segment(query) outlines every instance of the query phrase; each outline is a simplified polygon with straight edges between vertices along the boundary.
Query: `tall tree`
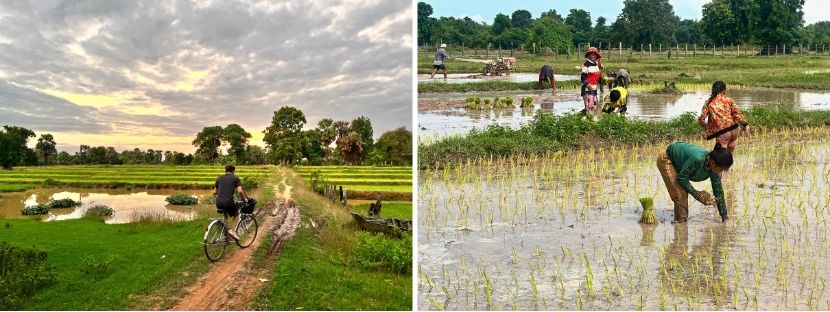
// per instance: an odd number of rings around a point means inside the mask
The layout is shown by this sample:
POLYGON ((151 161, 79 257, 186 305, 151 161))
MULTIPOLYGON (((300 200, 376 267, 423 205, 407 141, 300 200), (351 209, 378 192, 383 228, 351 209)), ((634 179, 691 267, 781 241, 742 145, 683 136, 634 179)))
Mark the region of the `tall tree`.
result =
POLYGON ((371 152, 374 146, 373 131, 372 125, 370 119, 364 116, 360 116, 351 122, 351 127, 352 131, 356 132, 358 136, 362 142, 362 152, 360 156, 360 160, 365 160, 366 156, 371 152))
POLYGON ((714 0, 711 2, 703 5, 702 14, 702 18, 700 22, 700 26, 703 34, 714 44, 731 44, 739 42, 738 21, 730 6, 729 0, 714 0))
POLYGON ((302 133, 302 127, 306 124, 306 119, 302 111, 294 107, 284 106, 274 113, 271 125, 266 128, 263 132, 265 135, 263 139, 270 155, 273 163, 283 162, 294 162, 299 160, 302 156, 302 150, 304 139, 302 133))
POLYGON ((684 19, 679 22, 675 35, 677 43, 684 44, 686 43, 691 44, 697 43, 699 44, 703 44, 700 23, 694 20, 688 19, 684 19))
POLYGON ((538 44, 540 50, 544 47, 555 49, 555 47, 559 47, 563 49, 572 42, 572 35, 567 25, 565 25, 560 17, 558 18, 555 13, 544 14, 539 18, 533 21, 532 28, 532 41, 538 44))
POLYGON ((506 15, 500 13, 497 14, 491 27, 493 35, 499 35, 511 27, 511 22, 510 18, 506 15))
POLYGON ((379 137, 375 147, 375 153, 379 155, 381 159, 381 161, 390 163, 393 165, 412 165, 412 136, 411 132, 403 127, 402 127, 395 130, 386 132, 379 137))
POLYGON ((606 25, 607 21, 606 17, 601 16, 597 18, 595 26, 594 26, 592 39, 589 41, 596 42, 601 42, 608 43, 610 39, 608 32, 609 32, 609 27, 606 25))
POLYGON ((223 140, 229 144, 228 154, 234 157, 235 164, 243 164, 245 159, 244 157, 244 153, 248 144, 248 139, 251 139, 251 134, 246 131, 240 126, 237 124, 230 124, 223 129, 223 140))
POLYGON ((435 25, 435 19, 430 17, 433 13, 432 7, 428 4, 424 2, 418 2, 417 7, 417 19, 418 43, 426 43, 431 42, 432 33, 432 29, 435 25))
POLYGON ((219 157, 219 153, 218 148, 221 146, 224 133, 222 126, 213 126, 211 127, 204 127, 202 131, 197 134, 197 136, 192 143, 197 149, 196 154, 200 155, 207 163, 211 163, 219 157))
POLYGON ((562 22, 564 22, 564 20, 560 14, 559 15, 555 9, 551 9, 547 11, 542 13, 540 17, 541 18, 549 17, 559 21, 562 22))
POLYGON ((519 28, 529 28, 532 23, 532 15, 529 11, 521 9, 523 10, 517 10, 512 13, 511 18, 511 26, 519 28))
POLYGON ((573 35, 573 45, 584 44, 590 41, 593 33, 592 23, 590 13, 581 9, 571 9, 570 12, 565 19, 565 24, 571 28, 573 35))
POLYGON ((25 163, 29 153, 29 149, 27 146, 29 138, 35 137, 34 131, 21 127, 5 125, 1 131, 0 129, 0 166, 5 169, 11 169, 18 164, 25 163))
POLYGON ((674 33, 680 18, 674 12, 672 5, 666 0, 625 0, 622 12, 611 27, 616 37, 617 35, 619 41, 626 42, 637 47, 641 44, 645 45, 652 44, 667 44, 675 42, 674 33))
POLYGON ((754 6, 749 18, 750 22, 749 28, 753 35, 754 41, 763 45, 775 45, 786 44, 791 46, 800 39, 800 30, 803 25, 803 10, 804 0, 753 0, 754 6))
POLYGON ((49 155, 57 153, 56 148, 56 143, 52 134, 42 134, 38 140, 35 148, 40 151, 44 158, 44 165, 48 165, 48 161, 49 155))

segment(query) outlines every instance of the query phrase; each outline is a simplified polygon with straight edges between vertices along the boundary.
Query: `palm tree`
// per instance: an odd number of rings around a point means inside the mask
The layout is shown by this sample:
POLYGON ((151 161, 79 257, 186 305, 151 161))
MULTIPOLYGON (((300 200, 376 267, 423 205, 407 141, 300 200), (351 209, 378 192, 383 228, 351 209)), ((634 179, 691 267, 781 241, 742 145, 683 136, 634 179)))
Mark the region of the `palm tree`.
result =
POLYGON ((43 134, 38 138, 38 142, 36 145, 36 149, 42 153, 44 157, 44 165, 48 165, 48 158, 50 154, 56 154, 56 142, 51 134, 43 134))

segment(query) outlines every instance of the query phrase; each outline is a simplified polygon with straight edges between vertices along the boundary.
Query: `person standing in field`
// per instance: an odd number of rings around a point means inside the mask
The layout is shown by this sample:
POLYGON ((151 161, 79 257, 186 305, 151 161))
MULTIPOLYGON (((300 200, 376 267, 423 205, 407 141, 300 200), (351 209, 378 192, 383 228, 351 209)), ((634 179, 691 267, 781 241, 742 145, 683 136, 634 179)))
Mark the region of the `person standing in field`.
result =
MULTIPOLYGON (((239 219, 239 210, 234 201, 234 194, 238 191, 244 203, 248 201, 248 196, 242 187, 240 179, 235 174, 235 167, 231 165, 225 166, 225 173, 217 178, 214 187, 214 194, 216 198, 215 204, 218 212, 223 214, 225 224, 227 224, 227 216, 233 217, 233 223, 229 224, 228 228, 235 229, 239 219)), ((228 230, 230 236, 237 240, 240 240, 234 230, 228 230)))
POLYGON ((660 152, 657 159, 656 164, 669 193, 674 205, 674 223, 686 223, 688 218, 688 199, 689 195, 705 205, 716 204, 723 223, 729 219, 721 181, 721 173, 731 167, 733 163, 732 155, 728 150, 717 145, 715 149, 711 152, 699 146, 681 141, 677 141, 669 145, 666 150, 660 152), (699 182, 710 179, 714 196, 704 191, 698 191, 693 188, 689 181, 699 182))
POLYGON ((448 59, 453 59, 446 51, 447 44, 442 43, 437 50, 435 56, 432 73, 430 78, 433 79, 435 74, 439 70, 443 71, 444 79, 445 83, 447 80, 447 71, 445 66, 444 61, 448 59))
POLYGON ((581 80, 582 84, 581 95, 583 97, 584 105, 583 114, 591 113, 595 108, 598 99, 597 90, 602 74, 601 56, 596 47, 590 47, 585 54, 586 60, 581 67, 581 80))
POLYGON ((751 135, 749 129, 748 123, 745 117, 741 112, 733 99, 725 96, 726 86, 723 81, 717 81, 713 83, 711 95, 704 105, 701 114, 698 119, 699 124, 705 129, 707 140, 716 139, 716 145, 728 149, 730 153, 733 153, 736 145, 736 141, 740 133, 740 129, 742 126, 747 135, 751 135))
POLYGON ((552 95, 556 95, 556 82, 553 69, 551 66, 546 64, 541 67, 537 87, 542 88, 544 82, 548 82, 553 90, 552 95))

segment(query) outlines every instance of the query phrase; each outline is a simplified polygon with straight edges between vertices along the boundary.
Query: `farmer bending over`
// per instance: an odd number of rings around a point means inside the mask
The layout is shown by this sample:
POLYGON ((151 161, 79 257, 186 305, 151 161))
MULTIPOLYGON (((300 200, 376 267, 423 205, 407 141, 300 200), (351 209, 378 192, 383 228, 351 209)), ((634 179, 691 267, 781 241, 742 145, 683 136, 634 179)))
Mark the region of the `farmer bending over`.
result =
POLYGON ((235 170, 235 166, 229 165, 225 167, 225 174, 220 176, 216 180, 214 190, 214 195, 216 195, 216 199, 215 203, 217 208, 217 212, 222 213, 225 220, 223 220, 230 230, 228 231, 230 236, 239 241, 239 238, 235 232, 235 227, 239 220, 239 212, 238 208, 234 202, 234 193, 238 192, 244 202, 248 201, 247 195, 241 185, 240 179, 234 174, 235 170), (229 224, 227 222, 227 217, 230 215, 233 219, 233 223, 229 224))
POLYGON ((720 173, 730 168, 733 163, 732 155, 728 150, 717 146, 711 153, 699 146, 681 141, 677 141, 669 145, 665 151, 661 151, 656 162, 657 166, 674 204, 674 223, 686 223, 688 216, 688 195, 690 194, 697 200, 705 205, 717 204, 718 211, 724 223, 728 220, 727 211, 722 188, 720 173), (691 186, 690 181, 699 182, 710 179, 715 199, 711 194, 704 191, 697 191, 691 186))
POLYGON ((551 87, 553 90, 552 95, 556 95, 556 81, 554 75, 553 68, 549 65, 545 65, 541 67, 537 87, 539 88, 543 88, 543 82, 549 82, 551 87))
POLYGON ((627 105, 628 101, 626 89, 620 86, 611 90, 609 93, 604 96, 603 102, 603 106, 602 111, 605 113, 617 113, 624 114, 627 110, 627 105))

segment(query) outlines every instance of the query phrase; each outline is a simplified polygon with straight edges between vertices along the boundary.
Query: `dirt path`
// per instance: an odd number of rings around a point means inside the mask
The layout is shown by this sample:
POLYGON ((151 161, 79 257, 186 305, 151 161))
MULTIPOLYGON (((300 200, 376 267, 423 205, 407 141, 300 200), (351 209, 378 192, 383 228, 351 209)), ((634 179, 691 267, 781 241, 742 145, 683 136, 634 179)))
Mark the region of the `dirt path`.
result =
MULTIPOLYGON (((259 224, 259 234, 251 246, 244 249, 239 249, 219 261, 193 285, 186 288, 187 294, 171 309, 176 310, 246 310, 260 287, 266 285, 270 278, 271 266, 257 269, 253 269, 252 257, 266 235, 272 235, 271 247, 268 252, 269 259, 275 262, 281 246, 292 237, 300 222, 299 209, 296 204, 291 198, 291 186, 286 183, 287 175, 283 167, 278 170, 283 177, 280 184, 284 186, 284 191, 280 193, 278 185, 273 187, 277 194, 274 200, 261 207, 258 215, 261 220, 259 224)), ((231 244, 226 251, 239 247, 231 244)))

